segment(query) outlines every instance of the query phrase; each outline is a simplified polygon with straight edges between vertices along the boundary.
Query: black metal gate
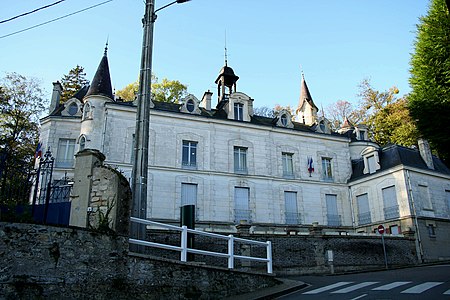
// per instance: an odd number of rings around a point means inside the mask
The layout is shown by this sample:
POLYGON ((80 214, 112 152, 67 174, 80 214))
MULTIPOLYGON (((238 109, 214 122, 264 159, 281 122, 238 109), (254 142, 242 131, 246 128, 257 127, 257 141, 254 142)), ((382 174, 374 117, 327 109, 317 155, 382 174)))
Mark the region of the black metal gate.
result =
POLYGON ((48 150, 40 161, 33 193, 32 212, 33 219, 39 223, 50 224, 68 225, 70 217, 70 194, 72 183, 68 179, 66 174, 63 179, 53 180, 53 175, 54 159, 52 156, 50 151, 48 150))

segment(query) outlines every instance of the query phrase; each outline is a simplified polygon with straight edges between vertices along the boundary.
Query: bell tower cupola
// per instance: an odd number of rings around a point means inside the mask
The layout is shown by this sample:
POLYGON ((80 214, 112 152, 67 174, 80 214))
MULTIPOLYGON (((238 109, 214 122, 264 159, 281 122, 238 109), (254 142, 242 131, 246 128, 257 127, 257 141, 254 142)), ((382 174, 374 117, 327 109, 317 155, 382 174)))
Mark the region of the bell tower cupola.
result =
POLYGON ((221 70, 215 82, 217 84, 218 90, 218 104, 219 104, 223 101, 229 100, 228 99, 228 98, 232 93, 236 92, 236 83, 239 78, 240 77, 236 76, 232 68, 227 65, 227 61, 226 48, 225 49, 225 65, 221 70), (228 88, 228 91, 225 89, 228 88))

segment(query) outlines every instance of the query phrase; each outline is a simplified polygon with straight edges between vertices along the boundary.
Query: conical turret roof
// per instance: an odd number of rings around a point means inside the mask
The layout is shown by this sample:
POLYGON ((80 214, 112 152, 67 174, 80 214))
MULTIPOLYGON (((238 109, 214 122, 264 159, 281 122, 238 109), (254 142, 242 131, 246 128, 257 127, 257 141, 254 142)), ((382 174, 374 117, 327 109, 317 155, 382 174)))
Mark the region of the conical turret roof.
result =
POLYGON ((95 95, 101 95, 109 98, 112 100, 114 100, 110 75, 107 54, 107 48, 106 46, 104 54, 98 67, 94 77, 88 91, 87 90, 86 96, 95 95))
POLYGON ((317 106, 314 103, 312 97, 310 93, 304 77, 302 73, 301 92, 298 107, 298 109, 301 109, 305 101, 309 103, 312 107, 318 110, 317 106))

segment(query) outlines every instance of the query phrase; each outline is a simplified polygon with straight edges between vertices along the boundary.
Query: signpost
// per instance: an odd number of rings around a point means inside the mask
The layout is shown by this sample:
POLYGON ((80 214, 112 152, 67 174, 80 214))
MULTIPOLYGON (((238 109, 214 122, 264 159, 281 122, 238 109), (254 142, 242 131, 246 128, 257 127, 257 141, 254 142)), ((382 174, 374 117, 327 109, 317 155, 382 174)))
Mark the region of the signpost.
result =
POLYGON ((388 269, 387 258, 386 250, 385 246, 384 237, 385 229, 383 225, 379 225, 377 229, 379 234, 381 235, 383 248, 385 264, 386 269, 388 269))

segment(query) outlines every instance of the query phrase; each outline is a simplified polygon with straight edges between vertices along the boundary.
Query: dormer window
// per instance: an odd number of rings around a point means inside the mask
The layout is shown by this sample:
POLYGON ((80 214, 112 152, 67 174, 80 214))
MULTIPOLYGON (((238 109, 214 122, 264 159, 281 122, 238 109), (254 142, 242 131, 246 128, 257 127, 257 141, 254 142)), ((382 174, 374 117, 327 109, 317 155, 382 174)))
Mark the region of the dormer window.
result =
POLYGON ((74 116, 78 111, 78 106, 77 104, 73 102, 73 103, 70 104, 68 108, 68 114, 72 116, 74 116))
POLYGON ((359 138, 357 139, 361 140, 365 140, 365 131, 359 131, 359 138))
POLYGON ((363 174, 370 174, 374 173, 381 168, 380 164, 379 163, 379 157, 377 149, 374 147, 368 147, 364 150, 363 150, 361 154, 363 158, 364 162, 364 167, 363 174))
POLYGON ((240 103, 235 103, 234 106, 234 119, 239 121, 243 121, 243 109, 244 105, 240 103))
POLYGON ((280 127, 293 128, 292 117, 289 111, 285 109, 283 109, 280 111, 275 113, 278 117, 278 119, 276 125, 280 127))
POLYGON ((287 126, 287 118, 286 114, 283 114, 280 119, 281 123, 283 126, 287 126))
POLYGON ((200 103, 199 101, 194 95, 190 94, 185 97, 185 98, 181 100, 182 104, 180 107, 180 111, 185 113, 194 114, 200 114, 201 112, 199 105, 200 103))
POLYGON ((186 104, 186 108, 188 112, 193 112, 195 108, 195 104, 194 104, 193 100, 189 99, 191 100, 188 100, 186 104))

